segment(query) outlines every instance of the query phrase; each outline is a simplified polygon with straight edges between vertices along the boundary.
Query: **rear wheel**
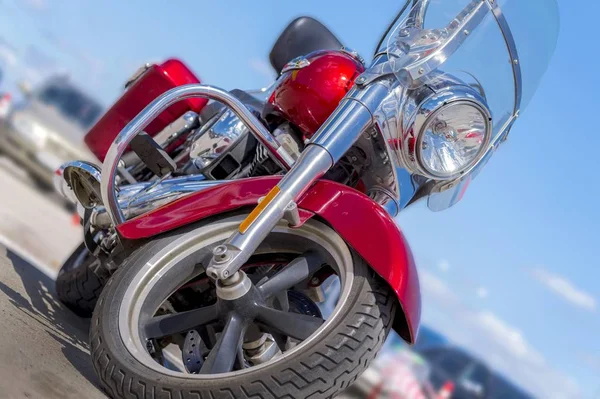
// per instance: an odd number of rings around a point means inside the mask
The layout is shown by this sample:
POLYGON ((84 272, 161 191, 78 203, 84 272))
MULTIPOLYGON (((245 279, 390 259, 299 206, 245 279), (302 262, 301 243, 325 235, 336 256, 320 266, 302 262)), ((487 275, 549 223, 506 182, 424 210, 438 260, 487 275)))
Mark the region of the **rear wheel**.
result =
POLYGON ((194 226, 154 240, 134 252, 108 282, 95 310, 90 332, 92 357, 95 369, 106 392, 115 398, 194 397, 201 398, 298 397, 329 398, 351 384, 371 362, 383 343, 392 324, 396 300, 388 286, 375 275, 360 257, 353 253, 336 233, 324 224, 310 220, 300 228, 292 229, 282 224, 276 227, 245 266, 240 276, 250 282, 245 295, 240 298, 232 290, 226 300, 222 290, 217 299, 215 286, 203 271, 215 247, 223 242, 240 224, 242 217, 236 216, 194 226))
POLYGON ((81 317, 87 318, 91 317, 94 309, 104 285, 108 279, 109 275, 98 259, 91 254, 83 243, 81 244, 67 260, 59 272, 56 282, 56 292, 59 299, 64 305, 76 314, 81 317))

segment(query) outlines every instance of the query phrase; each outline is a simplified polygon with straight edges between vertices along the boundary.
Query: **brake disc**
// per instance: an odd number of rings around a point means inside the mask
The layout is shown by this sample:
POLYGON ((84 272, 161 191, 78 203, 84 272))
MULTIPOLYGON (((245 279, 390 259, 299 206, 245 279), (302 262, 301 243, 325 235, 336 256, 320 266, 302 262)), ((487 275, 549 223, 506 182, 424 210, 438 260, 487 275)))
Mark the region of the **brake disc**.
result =
POLYGON ((182 351, 183 362, 187 371, 191 374, 198 374, 204 362, 205 358, 210 351, 204 342, 197 330, 190 330, 186 335, 182 351))

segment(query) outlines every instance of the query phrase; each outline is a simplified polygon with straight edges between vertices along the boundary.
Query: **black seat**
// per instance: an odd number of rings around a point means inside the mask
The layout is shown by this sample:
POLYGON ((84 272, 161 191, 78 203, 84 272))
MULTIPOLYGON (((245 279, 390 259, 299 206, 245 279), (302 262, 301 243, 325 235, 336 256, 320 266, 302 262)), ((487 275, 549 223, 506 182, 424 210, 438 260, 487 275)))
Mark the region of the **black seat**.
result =
POLYGON ((296 19, 291 22, 281 34, 275 43, 270 53, 269 57, 271 64, 279 74, 287 62, 295 58, 317 50, 340 49, 342 45, 332 32, 321 23, 313 18, 304 16, 296 19))

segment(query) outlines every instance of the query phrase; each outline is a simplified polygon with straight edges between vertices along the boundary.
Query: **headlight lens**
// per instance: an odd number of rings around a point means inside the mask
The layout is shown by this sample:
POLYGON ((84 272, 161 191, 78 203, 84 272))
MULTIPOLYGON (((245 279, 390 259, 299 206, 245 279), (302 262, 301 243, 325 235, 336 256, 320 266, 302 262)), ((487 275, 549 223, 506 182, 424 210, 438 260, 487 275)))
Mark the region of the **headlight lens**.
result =
POLYGON ((458 101, 443 106, 431 114, 426 121, 418 137, 417 158, 421 166, 433 177, 441 179, 449 179, 465 171, 476 163, 487 146, 489 134, 489 118, 487 110, 475 103, 468 101, 458 101))

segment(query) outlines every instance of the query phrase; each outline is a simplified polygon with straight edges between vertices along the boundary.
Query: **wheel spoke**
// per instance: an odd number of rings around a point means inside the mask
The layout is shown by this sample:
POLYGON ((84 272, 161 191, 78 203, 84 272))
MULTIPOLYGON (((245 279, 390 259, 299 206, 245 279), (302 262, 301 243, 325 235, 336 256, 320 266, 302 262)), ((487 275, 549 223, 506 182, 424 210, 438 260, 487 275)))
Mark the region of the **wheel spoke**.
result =
POLYGON ((240 349, 244 325, 240 317, 232 315, 226 323, 225 327, 204 363, 199 374, 215 374, 228 372, 232 370, 238 353, 238 347, 240 349))
POLYGON ((216 304, 209 306, 183 312, 172 314, 163 315, 151 318, 144 327, 145 333, 147 338, 158 338, 172 335, 190 330, 198 326, 206 324, 216 320, 218 317, 216 304))
POLYGON ((290 262, 284 269, 268 280, 260 285, 258 288, 265 297, 271 296, 278 292, 285 290, 299 283, 304 280, 324 265, 322 259, 317 253, 308 252, 290 262))
POLYGON ((318 329, 324 322, 324 320, 320 318, 302 314, 290 312, 286 312, 267 307, 261 306, 258 313, 257 319, 268 326, 274 328, 279 332, 296 339, 302 340, 306 339, 318 329))

